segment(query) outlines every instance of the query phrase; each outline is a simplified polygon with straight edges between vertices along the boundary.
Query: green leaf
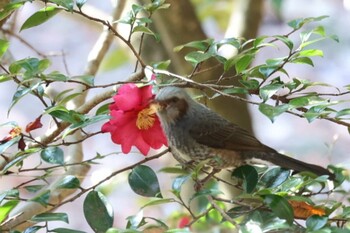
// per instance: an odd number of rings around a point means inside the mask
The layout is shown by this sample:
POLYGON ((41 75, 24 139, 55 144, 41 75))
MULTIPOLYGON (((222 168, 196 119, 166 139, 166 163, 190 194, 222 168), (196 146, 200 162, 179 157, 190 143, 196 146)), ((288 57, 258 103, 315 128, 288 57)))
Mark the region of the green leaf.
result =
POLYGON ((296 30, 300 29, 301 27, 307 23, 313 22, 320 21, 328 17, 329 16, 321 16, 319 17, 315 17, 303 18, 295 19, 289 22, 288 23, 289 26, 296 30))
POLYGON ((243 180, 243 189, 248 193, 252 193, 254 190, 258 182, 258 174, 255 168, 249 165, 244 165, 237 168, 232 172, 231 176, 239 178, 243 180))
POLYGON ((61 10, 55 7, 51 6, 50 6, 42 9, 32 15, 25 21, 20 30, 20 31, 34 27, 39 25, 47 21, 61 11, 61 10))
POLYGON ((143 205, 141 208, 142 209, 149 206, 161 205, 162 204, 174 203, 176 201, 172 198, 168 198, 164 199, 160 199, 152 200, 143 205))
POLYGON ((19 202, 18 200, 11 200, 9 201, 8 201, 4 204, 0 206, 0 223, 4 221, 7 217, 8 215, 11 211, 11 210, 15 208, 19 202))
POLYGON ((126 228, 131 229, 136 229, 140 227, 141 227, 146 224, 143 214, 143 211, 140 211, 135 215, 127 217, 127 221, 128 220, 126 228))
POLYGON ((144 165, 140 165, 136 167, 135 167, 129 175, 128 177, 128 181, 131 188, 134 192, 142 196, 151 197, 162 197, 159 185, 158 179, 155 173, 150 167, 144 165))
POLYGON ((308 96, 306 96, 298 97, 294 98, 289 101, 289 104, 291 108, 296 108, 308 106, 320 105, 324 103, 328 103, 326 102, 328 101, 320 97, 312 95, 308 96))
POLYGON ((291 41, 288 37, 284 36, 276 35, 278 36, 274 36, 274 37, 282 42, 288 47, 290 51, 292 50, 294 45, 292 41, 292 39, 291 41))
POLYGON ((18 142, 20 139, 20 137, 16 137, 12 139, 11 140, 4 143, 0 144, 0 154, 1 154, 7 150, 8 148, 17 143, 18 143, 18 142))
POLYGON ((79 124, 85 121, 86 120, 86 116, 77 112, 73 110, 69 110, 63 106, 62 105, 59 105, 46 109, 46 113, 47 113, 57 118, 70 123, 75 124, 79 124))
POLYGON ((318 56, 323 57, 323 51, 316 49, 311 49, 307 50, 303 50, 299 52, 299 54, 301 57, 305 57, 318 56))
POLYGON ((255 90, 259 88, 259 82, 255 79, 250 79, 248 80, 239 80, 239 81, 243 86, 249 90, 255 90))
POLYGON ((259 106, 259 111, 269 118, 273 123, 275 119, 275 118, 285 112, 289 110, 290 106, 288 104, 284 104, 276 106, 272 106, 264 103, 261 103, 259 106))
POLYGON ((109 105, 112 103, 107 103, 105 104, 100 106, 96 111, 96 115, 101 115, 108 114, 109 112, 109 105))
POLYGON ((30 227, 26 229, 25 230, 23 233, 34 233, 41 229, 45 227, 46 226, 33 226, 31 227, 30 227))
POLYGON ((12 99, 11 105, 10 106, 8 110, 8 114, 10 113, 13 107, 17 104, 19 100, 29 93, 30 93, 35 90, 39 89, 42 83, 38 82, 40 83, 37 83, 28 88, 25 88, 17 90, 14 95, 12 99))
POLYGON ((155 34, 152 30, 147 27, 140 25, 139 26, 135 26, 133 29, 133 33, 136 32, 140 32, 150 35, 155 36, 155 34))
POLYGON ((8 48, 10 44, 9 43, 7 40, 4 40, 0 39, 0 58, 4 55, 8 48))
POLYGON ((69 223, 68 219, 68 215, 65 213, 43 213, 41 214, 40 214, 33 216, 31 220, 35 222, 41 222, 58 221, 62 221, 66 223, 69 223))
POLYGON ((31 199, 30 200, 30 201, 36 202, 40 204, 45 207, 48 205, 50 196, 50 190, 47 190, 43 192, 31 199))
POLYGON ((274 214, 281 219, 282 219, 286 220, 289 225, 291 225, 293 221, 294 218, 293 214, 293 210, 292 208, 286 199, 280 196, 272 194, 268 194, 263 196, 264 200, 264 203, 268 205, 271 209, 274 214))
POLYGON ((195 193, 194 194, 190 199, 190 202, 197 198, 205 196, 216 196, 222 194, 223 194, 223 192, 217 189, 203 189, 195 193))
POLYGON ((259 67, 259 72, 266 78, 267 78, 274 72, 275 72, 278 67, 274 66, 262 65, 263 66, 259 67))
POLYGON ((177 177, 176 177, 173 182, 172 184, 172 188, 175 192, 179 194, 181 190, 182 185, 192 176, 188 175, 182 175, 177 177))
POLYGON ((85 218, 92 229, 97 233, 105 233, 109 228, 113 226, 114 215, 113 214, 113 208, 108 202, 105 196, 101 193, 97 191, 92 191, 90 192, 89 192, 84 201, 83 208, 85 218))
POLYGON ((40 190, 44 187, 46 186, 44 185, 27 185, 29 186, 24 186, 25 189, 29 192, 34 193, 40 190))
POLYGON ((187 43, 183 45, 178 46, 174 48, 174 51, 177 52, 181 50, 185 47, 193 48, 197 49, 201 51, 206 51, 213 42, 215 40, 211 39, 207 39, 199 41, 194 41, 187 43))
POLYGON ((285 85, 281 84, 273 84, 273 83, 264 86, 260 88, 259 93, 260 96, 263 100, 265 102, 279 90, 285 85))
POLYGON ((306 64, 312 66, 314 66, 313 61, 308 57, 298 57, 294 59, 293 58, 290 62, 292 63, 301 64, 306 64))
POLYGON ((307 218, 306 223, 307 230, 311 231, 315 231, 320 229, 326 225, 328 220, 328 217, 324 217, 316 215, 314 215, 307 218))
POLYGON ((56 188, 59 189, 75 189, 80 187, 80 182, 78 178, 72 175, 68 175, 64 177, 56 184, 56 188))
POLYGON ((43 149, 40 154, 42 159, 47 162, 53 164, 58 164, 63 165, 64 163, 64 153, 62 149, 58 147, 48 147, 44 149, 43 149))
POLYGON ((57 71, 54 71, 50 73, 45 75, 46 80, 59 81, 66 82, 69 78, 66 76, 62 74, 57 71))
POLYGON ((12 78, 8 75, 3 75, 5 74, 1 75, 0 76, 0 83, 12 80, 12 78))
POLYGON ((84 4, 85 4, 87 0, 76 0, 76 4, 79 9, 81 9, 84 4))
POLYGON ((212 54, 196 51, 188 53, 185 57, 185 60, 191 63, 196 64, 200 63, 206 60, 207 60, 213 56, 212 54))
POLYGON ((264 183, 264 187, 265 186, 268 188, 276 188, 289 178, 291 172, 289 170, 278 167, 268 170, 266 173, 264 173, 260 180, 260 182, 264 183))
POLYGON ((237 74, 242 72, 243 71, 250 65, 253 60, 255 56, 251 54, 247 54, 238 59, 236 63, 235 62, 235 66, 236 72, 237 74))
POLYGON ((92 87, 93 85, 94 87, 94 81, 95 77, 91 75, 82 75, 78 76, 74 76, 73 75, 72 80, 76 80, 84 83, 92 87))
POLYGON ((314 106, 310 108, 307 112, 303 114, 304 116, 308 121, 309 122, 311 122, 321 116, 325 116, 328 115, 334 111, 329 111, 327 107, 327 104, 324 105, 314 106))
POLYGON ((18 1, 11 3, 6 4, 1 10, 0 15, 0 21, 2 21, 11 14, 17 9, 21 7, 26 2, 28 1, 26 0, 21 0, 23 1, 18 1))
POLYGON ((347 109, 343 109, 337 112, 335 116, 336 118, 345 117, 343 116, 348 116, 349 119, 350 115, 350 108, 345 108, 347 109))
POLYGON ((65 8, 69 10, 70 11, 72 11, 74 6, 74 1, 72 0, 51 0, 52 3, 56 3, 56 4, 65 8))
POLYGON ((62 136, 64 138, 72 132, 78 129, 80 129, 86 127, 86 126, 94 124, 101 121, 104 121, 111 118, 110 117, 109 115, 98 115, 85 119, 84 120, 77 123, 75 123, 68 127, 64 132, 62 136))

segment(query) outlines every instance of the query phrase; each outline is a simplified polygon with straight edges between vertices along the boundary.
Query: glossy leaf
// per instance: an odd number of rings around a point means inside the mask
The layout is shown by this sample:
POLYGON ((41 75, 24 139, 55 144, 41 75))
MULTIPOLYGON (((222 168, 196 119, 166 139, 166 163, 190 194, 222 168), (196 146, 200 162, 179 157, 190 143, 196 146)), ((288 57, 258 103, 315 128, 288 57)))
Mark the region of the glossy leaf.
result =
POLYGON ((52 6, 50 6, 42 9, 35 13, 26 20, 23 24, 20 30, 20 31, 34 27, 46 22, 62 10, 52 6))
POLYGON ((8 48, 10 44, 9 43, 7 40, 0 39, 0 58, 4 55, 8 48))
POLYGON ((74 5, 74 1, 72 0, 51 0, 51 2, 56 3, 56 4, 65 8, 71 11, 72 10, 73 10, 74 5))
POLYGON ((0 21, 2 21, 7 17, 12 14, 15 10, 21 7, 26 1, 20 1, 22 2, 17 1, 12 3, 8 3, 11 1, 7 1, 9 2, 4 6, 3 5, 1 10, 0 13, 0 21))
POLYGON ((289 110, 289 108, 290 108, 288 104, 284 104, 276 106, 272 106, 264 103, 261 103, 259 106, 259 111, 269 118, 273 123, 275 119, 275 118, 285 112, 289 110))
POLYGON ((85 4, 87 0, 76 0, 76 4, 79 9, 81 9, 84 4, 85 4))
POLYGON ((245 87, 250 90, 254 90, 259 88, 259 82, 255 79, 250 79, 248 80, 239 80, 240 83, 245 87))
POLYGON ((109 115, 98 115, 88 118, 85 119, 79 122, 73 124, 67 128, 64 132, 62 136, 64 138, 72 132, 78 129, 80 129, 86 127, 86 126, 94 124, 101 121, 104 121, 111 118, 110 117, 109 115))
POLYGON ((310 106, 319 105, 328 101, 320 97, 313 95, 310 96, 306 96, 298 97, 294 98, 289 101, 289 106, 293 108, 297 108, 306 106, 310 106))
POLYGON ((213 56, 212 54, 202 52, 194 51, 196 52, 192 52, 188 53, 185 57, 185 60, 191 63, 196 64, 200 63, 207 60, 213 56))
POLYGON ((183 45, 178 46, 174 48, 174 51, 177 52, 186 47, 190 48, 194 48, 199 50, 202 51, 206 51, 213 42, 215 40, 211 39, 205 39, 207 40, 195 41, 194 41, 187 43, 183 45))
POLYGON ((59 189, 75 189, 80 187, 80 182, 78 178, 72 175, 68 175, 64 177, 56 184, 56 188, 59 189))
POLYGON ((318 56, 323 57, 323 51, 316 49, 310 49, 308 50, 303 50, 299 52, 301 53, 299 53, 301 57, 305 57, 318 56))
POLYGON ((294 218, 293 217, 293 210, 292 208, 286 199, 278 195, 270 194, 263 196, 264 200, 264 203, 268 205, 271 209, 274 214, 281 219, 282 219, 286 220, 288 224, 292 224, 294 218))
POLYGON ((260 180, 267 188, 273 188, 277 187, 287 180, 291 173, 291 171, 289 170, 278 167, 268 170, 266 173, 264 173, 260 180))
POLYGON ((31 227, 30 227, 26 229, 24 229, 26 230, 22 232, 24 233, 34 233, 43 228, 45 227, 43 226, 33 226, 31 227))
POLYGON ((18 142, 20 139, 20 137, 17 137, 13 138, 6 142, 2 142, 0 145, 0 154, 2 154, 4 152, 13 145, 17 143, 18 143, 18 142))
POLYGON ((27 185, 29 186, 24 186, 25 189, 29 192, 35 193, 36 192, 40 190, 44 187, 46 186, 44 185, 27 185))
POLYGON ((172 198, 165 198, 167 199, 160 198, 162 199, 158 199, 152 200, 143 205, 141 208, 142 209, 149 206, 161 205, 162 204, 174 203, 176 201, 172 198))
POLYGON ((129 175, 128 178, 129 184, 132 190, 136 193, 142 196, 151 197, 162 197, 159 184, 158 179, 155 172, 149 167, 144 165, 140 165, 136 167, 135 167, 129 175))
POLYGON ((254 58, 254 55, 250 54, 247 54, 243 56, 240 59, 239 58, 235 64, 236 74, 237 72, 237 74, 242 72, 243 71, 250 65, 254 58))
POLYGON ((249 165, 244 165, 237 168, 233 171, 231 176, 239 178, 243 180, 243 189, 248 193, 249 193, 253 192, 258 182, 258 174, 255 168, 249 165))
POLYGON ((190 202, 197 198, 201 197, 210 196, 216 196, 222 194, 223 192, 217 189, 201 189, 201 190, 195 193, 194 194, 190 199, 190 202))
POLYGON ((308 57, 298 57, 290 61, 293 63, 300 64, 306 64, 312 66, 314 66, 313 61, 308 57))
POLYGON ((70 79, 75 80, 76 80, 86 84, 90 86, 94 86, 94 81, 95 77, 91 75, 81 75, 79 76, 74 76, 70 79))
POLYGON ((264 102, 266 101, 278 91, 283 87, 283 84, 269 84, 260 88, 259 93, 260 97, 262 98, 264 102))
POLYGON ((48 205, 50 196, 50 190, 47 190, 43 192, 31 199, 30 200, 30 201, 36 202, 40 204, 45 207, 48 205))
POLYGON ((21 99, 26 95, 32 92, 33 91, 38 90, 42 84, 43 83, 39 82, 35 84, 28 88, 25 88, 17 90, 14 95, 12 99, 11 105, 10 106, 8 110, 8 114, 10 113, 12 109, 18 102, 21 99))
POLYGON ((11 200, 9 201, 8 201, 4 204, 0 206, 0 223, 4 221, 7 217, 10 212, 16 207, 19 202, 18 200, 11 200))
POLYGON ((37 222, 41 222, 58 221, 62 221, 66 223, 69 223, 68 219, 68 215, 65 213, 43 213, 41 214, 40 214, 33 216, 31 220, 37 222))
POLYGON ((105 233, 109 228, 113 226, 113 221, 114 217, 113 210, 112 206, 109 204, 105 196, 101 193, 97 191, 92 191, 90 192, 89 192, 84 201, 83 207, 84 213, 85 218, 92 229, 97 233, 105 233))
POLYGON ((296 30, 300 29, 303 25, 307 23, 319 21, 324 19, 328 17, 329 16, 321 16, 319 17, 315 17, 303 18, 295 19, 289 22, 288 23, 289 26, 296 30))
POLYGON ((294 45, 292 40, 285 36, 276 35, 278 36, 274 36, 274 37, 284 43, 289 49, 290 50, 292 50, 294 45))
POLYGON ((42 159, 47 162, 53 164, 58 164, 63 165, 64 163, 64 153, 62 149, 58 147, 48 147, 44 149, 43 149, 40 154, 42 159))
POLYGON ((315 231, 320 229, 326 225, 329 218, 315 215, 313 215, 306 220, 306 224, 307 230, 311 231, 315 231))

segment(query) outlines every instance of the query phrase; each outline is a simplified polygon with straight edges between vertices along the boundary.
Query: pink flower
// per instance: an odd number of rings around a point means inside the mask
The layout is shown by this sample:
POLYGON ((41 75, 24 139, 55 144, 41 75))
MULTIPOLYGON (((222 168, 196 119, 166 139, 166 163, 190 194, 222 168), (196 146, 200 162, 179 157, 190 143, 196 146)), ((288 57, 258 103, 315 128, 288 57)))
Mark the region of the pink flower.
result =
POLYGON ((143 155, 147 155, 150 149, 151 148, 158 149, 163 145, 167 145, 167 140, 161 127, 160 122, 156 114, 149 106, 150 101, 154 98, 152 91, 152 86, 137 87, 135 84, 125 84, 120 87, 117 94, 113 97, 114 101, 109 107, 112 118, 102 126, 102 132, 107 132, 111 133, 111 138, 114 143, 121 145, 123 154, 129 153, 132 146, 136 146, 143 155))

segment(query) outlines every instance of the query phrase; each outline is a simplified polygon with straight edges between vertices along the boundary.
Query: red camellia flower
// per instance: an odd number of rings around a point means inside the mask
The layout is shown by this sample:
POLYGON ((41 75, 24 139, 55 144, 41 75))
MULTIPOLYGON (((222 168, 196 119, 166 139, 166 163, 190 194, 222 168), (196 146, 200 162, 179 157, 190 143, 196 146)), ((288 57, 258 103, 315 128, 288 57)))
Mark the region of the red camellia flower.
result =
POLYGON ((111 138, 114 143, 121 145, 123 153, 129 153, 132 146, 136 146, 140 150, 143 155, 147 155, 150 149, 151 148, 158 149, 163 145, 167 145, 167 140, 164 134, 157 116, 154 111, 150 108, 149 103, 155 97, 152 93, 152 86, 137 87, 135 84, 125 84, 120 87, 117 94, 113 97, 114 101, 109 107, 111 118, 109 122, 105 123, 102 127, 102 132, 107 132, 111 133, 111 138))

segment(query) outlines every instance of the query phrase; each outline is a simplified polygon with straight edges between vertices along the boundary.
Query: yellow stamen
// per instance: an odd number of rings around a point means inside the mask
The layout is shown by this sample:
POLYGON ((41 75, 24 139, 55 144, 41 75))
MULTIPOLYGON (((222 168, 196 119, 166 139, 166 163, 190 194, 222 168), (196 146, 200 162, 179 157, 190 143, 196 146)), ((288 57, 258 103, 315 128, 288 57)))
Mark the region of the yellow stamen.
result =
POLYGON ((146 130, 150 128, 154 125, 155 119, 155 111, 151 107, 147 107, 139 112, 137 117, 136 124, 137 128, 141 130, 146 130))
POLYGON ((9 132, 11 137, 13 138, 20 135, 22 130, 21 129, 21 128, 17 126, 15 127, 9 132))

